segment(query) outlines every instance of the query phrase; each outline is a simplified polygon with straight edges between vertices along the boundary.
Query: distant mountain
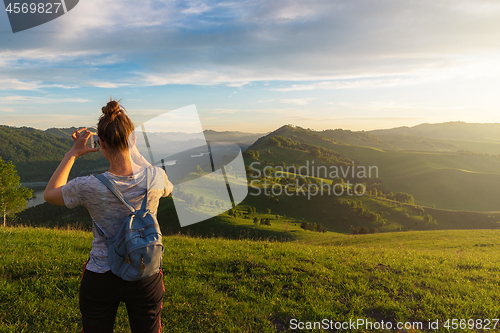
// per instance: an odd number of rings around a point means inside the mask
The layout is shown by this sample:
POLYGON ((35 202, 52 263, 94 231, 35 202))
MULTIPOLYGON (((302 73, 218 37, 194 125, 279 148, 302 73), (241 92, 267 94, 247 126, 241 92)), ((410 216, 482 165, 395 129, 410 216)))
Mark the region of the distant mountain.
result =
POLYGON ((476 153, 500 154, 500 124, 496 123, 487 124, 456 122, 446 122, 448 123, 428 124, 422 124, 412 127, 400 127, 396 128, 367 131, 355 131, 339 129, 333 129, 321 131, 312 131, 316 134, 352 145, 370 147, 381 149, 394 150, 441 152, 449 152, 468 151, 476 153))
POLYGON ((500 143, 492 142, 487 144, 483 143, 463 141, 458 142, 451 140, 439 139, 408 134, 404 134, 404 130, 397 129, 393 129, 374 131, 355 131, 340 129, 333 129, 320 131, 308 130, 289 125, 285 125, 276 130, 259 140, 264 140, 268 137, 274 135, 280 135, 289 131, 308 132, 308 136, 317 136, 330 139, 336 142, 356 146, 367 147, 371 147, 379 149, 396 150, 427 151, 446 152, 446 151, 455 152, 461 150, 465 150, 483 153, 500 153, 500 143))
MULTIPOLYGON (((72 133, 78 129, 79 128, 73 127, 69 127, 71 128, 50 128, 46 130, 45 129, 45 133, 60 137, 67 138, 71 138, 72 133)), ((88 128, 89 131, 95 132, 98 131, 94 128, 88 128)))
POLYGON ((379 138, 379 140, 397 149, 408 150, 454 152, 463 150, 477 153, 500 154, 500 124, 496 123, 475 123, 453 122, 430 124, 422 124, 412 127, 402 127, 370 131, 369 133, 379 138))
POLYGON ((447 122, 445 123, 430 124, 426 123, 411 127, 402 127, 387 129, 369 131, 369 133, 374 134, 379 136, 384 135, 408 135, 447 140, 467 141, 486 142, 500 142, 500 123, 476 123, 454 122, 447 122))
POLYGON ((204 133, 205 137, 208 141, 219 142, 230 142, 238 144, 245 146, 248 146, 255 142, 258 139, 265 134, 259 134, 247 133, 235 131, 228 131, 220 132, 212 130, 205 130, 204 133))

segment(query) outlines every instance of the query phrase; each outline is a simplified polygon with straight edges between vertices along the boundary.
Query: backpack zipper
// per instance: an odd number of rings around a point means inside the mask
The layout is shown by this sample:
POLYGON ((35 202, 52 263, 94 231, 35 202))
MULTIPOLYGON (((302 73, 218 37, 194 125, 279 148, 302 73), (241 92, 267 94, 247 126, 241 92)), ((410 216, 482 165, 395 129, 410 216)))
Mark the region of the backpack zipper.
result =
POLYGON ((141 254, 141 258, 140 271, 140 275, 143 275, 145 268, 145 266, 143 254, 141 254))
POLYGON ((126 258, 128 258, 131 252, 141 248, 152 246, 162 245, 163 248, 163 245, 161 241, 154 241, 156 242, 151 242, 147 244, 140 245, 130 249, 127 254, 126 258))
MULTIPOLYGON (((143 233, 143 231, 149 228, 156 226, 158 224, 152 224, 145 227, 137 229, 130 229, 126 231, 127 233, 132 232, 139 231, 141 237, 143 238, 145 237, 143 233)), ((126 237, 125 236, 117 246, 117 248, 120 248, 122 246, 126 239, 126 237)), ((159 233, 160 236, 163 236, 161 235, 163 234, 159 233)))

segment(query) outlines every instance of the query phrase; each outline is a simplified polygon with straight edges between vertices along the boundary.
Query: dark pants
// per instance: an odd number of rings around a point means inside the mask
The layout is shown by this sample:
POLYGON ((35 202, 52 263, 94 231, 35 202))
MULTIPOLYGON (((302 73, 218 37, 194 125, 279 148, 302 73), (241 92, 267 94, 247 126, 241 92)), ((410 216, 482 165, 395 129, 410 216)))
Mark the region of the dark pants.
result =
POLYGON ((126 281, 116 276, 110 271, 103 273, 96 273, 85 269, 81 282, 79 303, 82 316, 83 328, 83 333, 112 333, 118 306, 120 302, 125 302, 128 314, 130 326, 133 333, 161 333, 161 315, 164 291, 163 276, 162 272, 138 281, 126 281))

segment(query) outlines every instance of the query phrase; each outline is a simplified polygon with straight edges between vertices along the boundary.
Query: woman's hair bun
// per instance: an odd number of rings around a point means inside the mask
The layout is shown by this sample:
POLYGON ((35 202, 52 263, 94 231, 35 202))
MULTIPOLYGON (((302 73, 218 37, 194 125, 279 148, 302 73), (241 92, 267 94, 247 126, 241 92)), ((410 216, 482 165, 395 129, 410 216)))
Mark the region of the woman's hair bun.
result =
POLYGON ((106 144, 110 150, 116 150, 120 151, 128 148, 128 137, 134 131, 134 126, 131 120, 126 114, 125 108, 119 104, 119 99, 118 101, 110 99, 106 106, 102 107, 102 115, 100 116, 97 131, 99 136, 106 144))
POLYGON ((112 100, 104 107, 102 107, 102 112, 104 115, 113 119, 121 112, 122 112, 122 108, 117 101, 113 100, 112 100))

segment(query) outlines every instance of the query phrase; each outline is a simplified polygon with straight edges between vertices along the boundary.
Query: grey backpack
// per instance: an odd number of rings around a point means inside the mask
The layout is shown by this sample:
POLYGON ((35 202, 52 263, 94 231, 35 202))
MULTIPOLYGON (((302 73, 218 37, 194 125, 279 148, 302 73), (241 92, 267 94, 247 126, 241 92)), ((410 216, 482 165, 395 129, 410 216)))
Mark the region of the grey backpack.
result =
POLYGON ((96 176, 102 183, 124 203, 131 212, 125 220, 114 237, 107 237, 100 228, 96 225, 98 233, 103 237, 108 248, 108 260, 112 272, 123 279, 129 281, 134 281, 142 279, 158 273, 161 268, 164 247, 162 243, 160 227, 155 217, 146 209, 147 201, 147 194, 149 187, 150 170, 146 168, 146 180, 147 184, 146 193, 140 209, 136 210, 123 196, 121 192, 102 174, 96 176))

